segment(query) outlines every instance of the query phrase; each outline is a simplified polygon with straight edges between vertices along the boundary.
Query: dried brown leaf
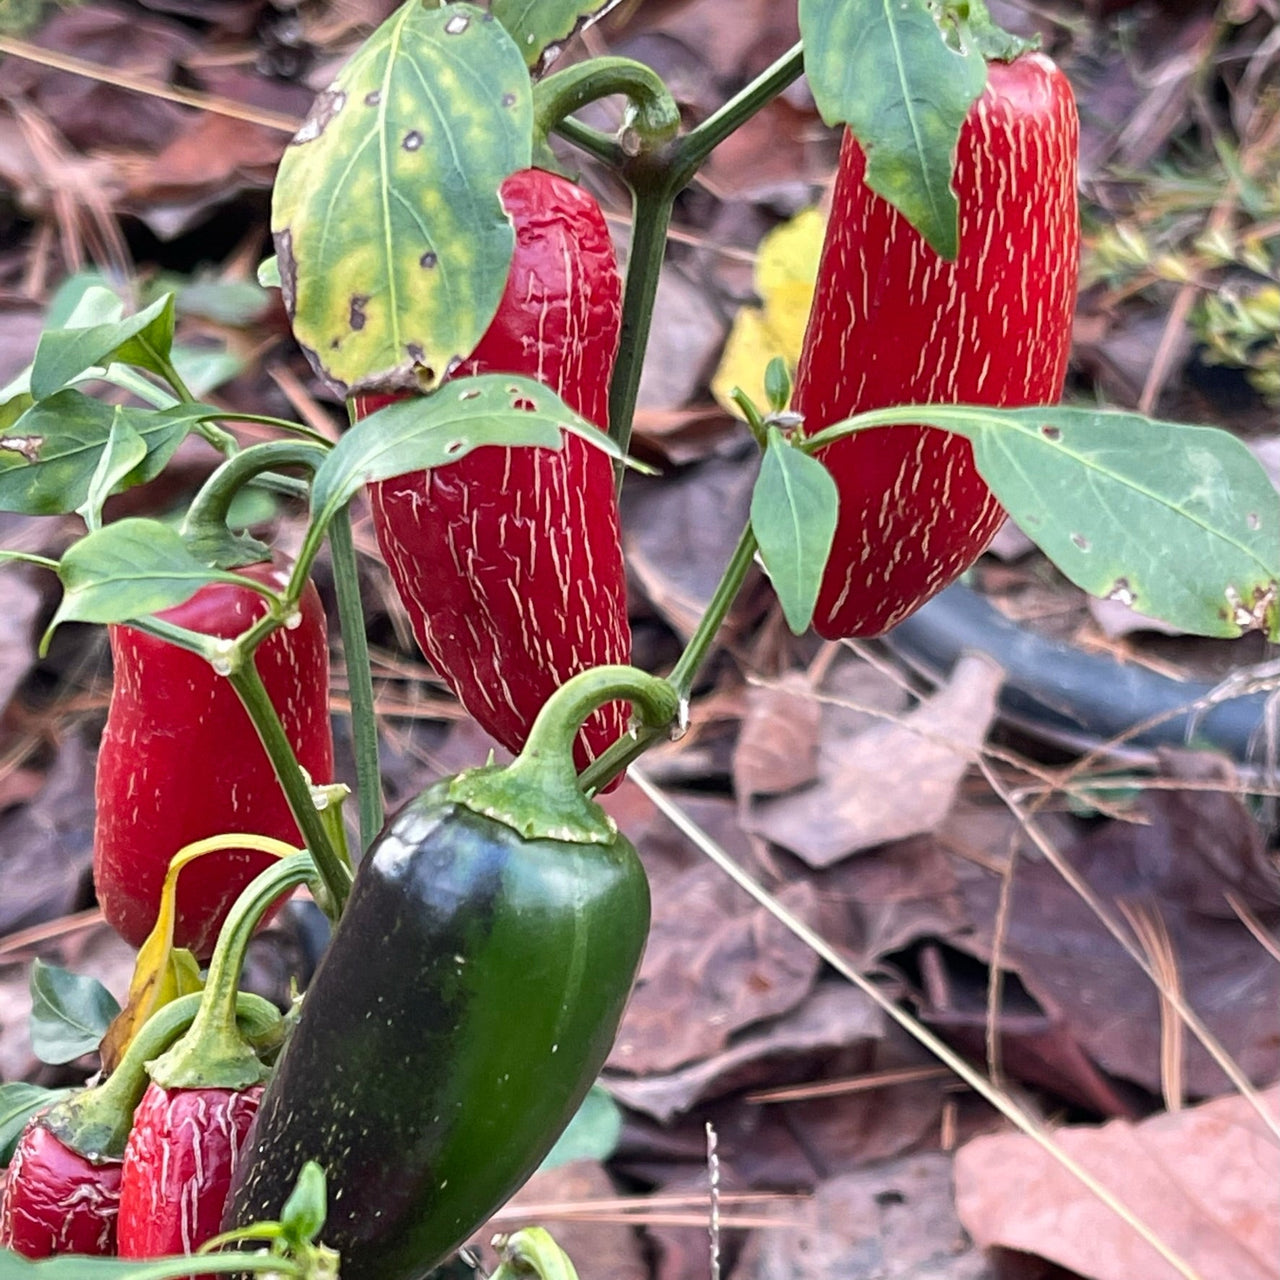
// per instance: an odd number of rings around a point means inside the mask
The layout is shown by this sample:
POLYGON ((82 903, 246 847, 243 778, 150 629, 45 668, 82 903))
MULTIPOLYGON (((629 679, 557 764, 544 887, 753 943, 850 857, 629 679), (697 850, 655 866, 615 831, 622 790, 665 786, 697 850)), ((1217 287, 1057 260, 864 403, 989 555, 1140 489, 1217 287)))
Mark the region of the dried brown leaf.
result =
POLYGON ((733 754, 735 793, 743 799, 759 795, 777 795, 814 781, 817 776, 818 738, 822 709, 808 678, 800 672, 789 672, 773 685, 751 687, 747 695, 747 710, 733 754))
POLYGON ((826 867, 862 849, 930 831, 947 815, 970 759, 983 742, 994 714, 1001 672, 988 658, 969 654, 958 663, 948 684, 897 723, 877 723, 849 745, 833 750, 824 742, 819 764, 819 782, 801 792, 755 805, 750 813, 751 829, 797 854, 812 867, 826 867))
MULTIPOLYGON (((1157 1116, 1137 1124, 1117 1120, 1099 1128, 1063 1128, 1055 1134, 1057 1141, 1086 1169, 1114 1192, 1205 1280, 1274 1280, 1280 1251, 1280 1152, 1259 1116, 1240 1097, 1228 1096, 1192 1109, 1157 1116)), ((1005 1134, 978 1138, 961 1149, 956 1159, 956 1202, 961 1222, 983 1247, 1016 1250, 1045 1258, 1089 1280, 1174 1280, 1178 1273, 1124 1222, 1027 1136, 1005 1134)), ((1265 1095, 1269 1108, 1280 1108, 1280 1088, 1265 1095)))
MULTIPOLYGON (((819 959, 802 941, 705 861, 668 883, 655 886, 652 930, 641 972, 610 1061, 617 1068, 645 1076, 704 1059, 720 1051, 743 1028, 793 1009, 808 993, 818 972, 819 959)), ((801 918, 815 918, 818 903, 812 886, 798 882, 783 889, 777 897, 801 918)))

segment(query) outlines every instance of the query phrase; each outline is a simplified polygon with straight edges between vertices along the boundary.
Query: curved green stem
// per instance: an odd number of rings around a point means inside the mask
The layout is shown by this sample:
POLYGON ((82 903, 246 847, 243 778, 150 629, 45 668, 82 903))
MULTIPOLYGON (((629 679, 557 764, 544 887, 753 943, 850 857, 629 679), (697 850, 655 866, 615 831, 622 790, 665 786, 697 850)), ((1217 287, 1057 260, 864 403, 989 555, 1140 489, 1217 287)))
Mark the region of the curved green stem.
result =
POLYGON ((620 698, 630 701, 638 712, 641 727, 659 731, 670 727, 678 717, 681 703, 670 683, 629 666, 613 665, 592 668, 569 679, 544 705, 533 724, 523 750, 511 766, 473 769, 455 777, 448 790, 450 800, 513 828, 526 839, 544 838, 573 843, 611 844, 617 835, 613 821, 581 792, 573 761, 573 746, 580 725, 597 707, 620 698))
POLYGON ((252 446, 231 456, 211 474, 193 500, 184 519, 181 532, 190 549, 198 558, 205 559, 208 552, 218 559, 216 553, 226 548, 228 539, 227 520, 232 503, 245 484, 277 468, 300 467, 313 474, 328 452, 314 443, 299 441, 273 441, 252 446))
POLYGON ((367 638, 359 585, 358 565, 351 527, 349 506, 344 506, 331 523, 329 530, 330 551, 334 572, 351 710, 352 733, 355 755, 361 850, 367 850, 383 825, 384 816, 375 703, 367 638))
MULTIPOLYGON (((68 1146, 91 1158, 120 1159, 123 1154, 135 1111, 149 1080, 146 1064, 164 1052, 187 1031, 196 1019, 202 998, 200 993, 192 993, 170 1002, 154 1013, 140 1028, 111 1076, 102 1085, 79 1093, 55 1106, 46 1116, 46 1123, 68 1146)), ((253 1037, 265 1036, 281 1021, 278 1009, 260 997, 244 994, 236 999, 235 1015, 245 1021, 246 1033, 253 1037)))
POLYGON ((535 719, 523 749, 512 766, 553 770, 576 785, 576 774, 572 766, 574 741, 583 722, 601 705, 620 699, 632 703, 645 726, 669 728, 679 712, 679 696, 668 681, 627 665, 605 665, 586 670, 571 678, 547 700, 535 719))
POLYGON ((197 1013, 188 1031, 151 1065, 151 1078, 164 1088, 224 1088, 240 1090, 262 1082, 268 1073, 237 1025, 236 1001, 246 950, 263 916, 282 894, 316 877, 315 863, 309 854, 298 853, 279 860, 257 875, 238 897, 220 930, 197 1013))
POLYGON ((654 150, 674 138, 681 123, 679 108, 664 82, 651 68, 633 60, 619 57, 599 57, 564 69, 535 84, 533 94, 535 142, 542 142, 568 116, 590 102, 615 95, 625 95, 631 104, 630 117, 624 131, 623 151, 628 154, 654 150))
POLYGON ((335 918, 341 911, 349 892, 352 878, 351 870, 331 842, 314 804, 309 783, 295 757, 291 744, 254 663, 250 660, 229 674, 228 678, 253 722, 278 778, 329 899, 329 905, 335 918))

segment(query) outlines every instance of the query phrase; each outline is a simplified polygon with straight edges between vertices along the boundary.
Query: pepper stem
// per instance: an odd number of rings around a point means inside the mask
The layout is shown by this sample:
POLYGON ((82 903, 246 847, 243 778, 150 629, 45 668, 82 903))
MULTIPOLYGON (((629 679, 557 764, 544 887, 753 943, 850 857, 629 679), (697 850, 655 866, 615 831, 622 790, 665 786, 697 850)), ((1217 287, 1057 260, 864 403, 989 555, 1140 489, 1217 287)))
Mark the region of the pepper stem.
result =
POLYGON ((268 1073, 237 1025, 236 1006, 239 984, 247 947, 263 915, 283 893, 316 877, 315 864, 309 853, 297 853, 281 859, 263 871, 240 893, 220 932, 197 1013, 185 1036, 151 1064, 151 1079, 165 1088, 191 1088, 210 1087, 240 1089, 262 1082, 268 1073))
POLYGON ((617 699, 628 699, 639 712, 639 732, 664 728, 676 722, 681 703, 675 689, 667 682, 629 666, 612 665, 593 668, 570 679, 546 702, 535 720, 522 753, 507 767, 490 766, 461 773, 449 786, 449 800, 511 827, 527 840, 545 838, 574 843, 612 844, 617 828, 605 812, 580 792, 573 757, 573 745, 579 726, 599 706, 617 699))
POLYGON ((533 89, 535 146, 545 146, 548 135, 568 116, 591 101, 622 94, 631 104, 622 145, 627 154, 651 151, 674 138, 681 123, 679 108, 663 80, 650 68, 641 63, 623 57, 601 57, 591 59, 552 74, 536 84, 533 89))
POLYGON ((233 499, 251 481, 279 467, 301 467, 312 474, 328 454, 328 449, 314 442, 289 440, 263 443, 234 454, 214 471, 194 498, 183 522, 182 533, 189 548, 197 557, 220 568, 233 568, 250 561, 264 559, 266 548, 253 538, 232 536, 226 524, 233 499))
MULTIPOLYGON (((121 1159, 135 1112, 148 1083, 147 1063, 167 1049, 194 1024, 203 996, 194 992, 170 1002, 150 1017, 134 1038, 116 1069, 104 1084, 79 1093, 58 1104, 47 1113, 44 1123, 68 1146, 91 1159, 121 1159)), ((258 996, 240 994, 235 999, 234 1016, 245 1022, 245 1034, 259 1040, 280 1025, 281 1015, 272 1004, 258 996)))

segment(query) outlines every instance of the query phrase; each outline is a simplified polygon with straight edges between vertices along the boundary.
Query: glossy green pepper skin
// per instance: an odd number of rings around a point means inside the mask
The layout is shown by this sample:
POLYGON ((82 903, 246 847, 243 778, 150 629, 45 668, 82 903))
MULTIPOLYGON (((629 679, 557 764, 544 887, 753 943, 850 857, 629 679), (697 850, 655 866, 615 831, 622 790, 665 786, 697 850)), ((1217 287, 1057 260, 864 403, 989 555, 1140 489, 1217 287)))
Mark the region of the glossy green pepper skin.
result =
POLYGON ((241 1160, 225 1226, 277 1218, 305 1160, 315 1159, 325 1168, 330 1195, 324 1242, 340 1252, 343 1280, 408 1280, 425 1275, 471 1234, 534 1171, 579 1106, 610 1050, 641 958, 649 923, 648 883, 634 848, 619 835, 606 844, 522 837, 512 827, 451 801, 448 781, 434 785, 399 812, 359 866, 347 906, 302 1004, 301 1016, 265 1095, 241 1160))

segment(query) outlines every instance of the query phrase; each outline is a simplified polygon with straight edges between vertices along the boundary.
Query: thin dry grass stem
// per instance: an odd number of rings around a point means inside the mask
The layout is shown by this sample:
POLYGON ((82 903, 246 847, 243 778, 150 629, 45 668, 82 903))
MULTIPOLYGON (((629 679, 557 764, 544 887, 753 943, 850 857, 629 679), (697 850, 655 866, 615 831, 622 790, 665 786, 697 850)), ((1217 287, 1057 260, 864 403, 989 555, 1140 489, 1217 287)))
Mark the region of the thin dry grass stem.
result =
POLYGON ((118 88, 173 102, 292 135, 296 133, 302 122, 300 118, 257 108, 215 95, 192 90, 184 90, 70 55, 38 47, 25 41, 0 36, 0 53, 7 54, 57 70, 85 77, 118 88))
POLYGON ((14 932, 0 941, 0 957, 9 956, 37 945, 73 934, 95 926, 103 922, 102 911, 95 907, 14 932))
POLYGON ((709 1264, 710 1280, 721 1280, 721 1230, 722 1226, 721 1207, 720 1163, 718 1151, 718 1134, 713 1124, 707 1121, 705 1128, 707 1151, 707 1163, 709 1202, 709 1218, 707 1226, 709 1239, 709 1264))
MULTIPOLYGON (((541 1220, 582 1221, 651 1225, 708 1226, 706 1193, 693 1192, 688 1194, 606 1198, 510 1205, 499 1211, 492 1220, 496 1224, 506 1226, 516 1223, 541 1220)), ((721 1192, 717 1196, 720 1208, 719 1225, 721 1229, 745 1229, 751 1227, 779 1228, 790 1225, 794 1219, 784 1214, 765 1215, 740 1212, 746 1207, 785 1207, 806 1202, 807 1196, 783 1193, 721 1192)))
POLYGON ((1171 989, 1138 946, 1090 886, 1038 827, 1032 815, 1025 810, 984 761, 978 763, 992 788, 1018 820, 1027 836, 1054 869, 1089 908, 1102 925, 1138 966, 1164 999, 1168 1000, 1180 1018, 1259 1116, 1276 1139, 1280 1142, 1280 1119, 1272 1115, 1249 1080, 1195 1011, 1188 1006, 1179 991, 1171 989))
MULTIPOLYGON (((1181 977, 1171 939, 1165 921, 1156 908, 1148 903, 1119 900, 1118 904, 1165 987, 1182 997, 1181 977)), ((1167 1111, 1176 1113, 1185 1107, 1184 1063, 1185 1047, 1185 1029, 1172 1002, 1162 990, 1158 1001, 1161 1030, 1160 1062, 1163 1100, 1167 1111)))
POLYGON ((38 167, 45 194, 50 202, 63 256, 71 272, 80 271, 87 258, 123 280, 131 274, 131 260, 127 246, 106 194, 88 178, 86 169, 69 156, 57 132, 45 117, 25 102, 9 100, 9 106, 38 167))
POLYGON ((1003 967, 1005 944, 1011 918, 1014 877, 1018 854, 1018 841, 1011 832, 1007 845, 1007 857, 1000 875, 1000 889, 992 932, 992 948, 989 962, 984 1033, 984 1046, 988 1071, 995 1086, 1001 1088, 1005 1086, 1002 1052, 1001 1019, 1004 987, 1004 971, 1003 967))
POLYGON ((1088 1189, 1090 1193, 1125 1222, 1181 1276, 1189 1280, 1201 1280, 1200 1274, 1120 1199, 1069 1154, 1029 1111, 970 1065, 924 1025, 892 1001, 852 965, 845 956, 781 904, 767 890, 741 868, 663 790, 650 782, 642 771, 632 767, 631 778, 669 820, 729 877, 834 969, 866 995, 888 1017, 894 1021, 1088 1189))
POLYGON ((743 1096, 747 1103, 759 1104, 789 1101, 799 1101, 861 1093, 922 1081, 950 1079, 952 1073, 943 1066, 921 1066, 893 1069, 819 1083, 807 1083, 753 1091, 743 1096))
POLYGON ((1234 893, 1229 891, 1225 895, 1226 900, 1241 921, 1259 943, 1276 961, 1280 964, 1280 943, 1267 931, 1250 907, 1234 893))
POLYGON ((305 424, 331 442, 336 443, 341 435, 332 418, 309 393, 300 379, 284 364, 267 369, 268 375, 284 395, 291 407, 299 416, 305 424))

